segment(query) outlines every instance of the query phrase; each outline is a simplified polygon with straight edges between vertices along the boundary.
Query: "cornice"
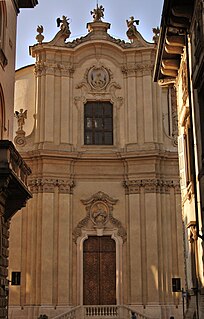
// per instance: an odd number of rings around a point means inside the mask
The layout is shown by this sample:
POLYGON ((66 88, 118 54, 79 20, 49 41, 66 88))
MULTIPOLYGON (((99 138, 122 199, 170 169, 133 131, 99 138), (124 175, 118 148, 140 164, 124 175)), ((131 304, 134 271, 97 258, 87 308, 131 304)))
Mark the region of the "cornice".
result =
POLYGON ((95 37, 95 34, 90 33, 85 36, 78 38, 77 38, 71 42, 66 43, 65 46, 69 48, 74 48, 81 44, 85 43, 91 40, 100 40, 107 41, 120 47, 124 49, 137 48, 141 48, 145 47, 150 48, 154 48, 154 44, 145 42, 146 46, 144 46, 144 43, 140 41, 130 42, 125 42, 124 40, 118 39, 115 38, 108 34, 105 34, 105 37, 101 38, 95 37))

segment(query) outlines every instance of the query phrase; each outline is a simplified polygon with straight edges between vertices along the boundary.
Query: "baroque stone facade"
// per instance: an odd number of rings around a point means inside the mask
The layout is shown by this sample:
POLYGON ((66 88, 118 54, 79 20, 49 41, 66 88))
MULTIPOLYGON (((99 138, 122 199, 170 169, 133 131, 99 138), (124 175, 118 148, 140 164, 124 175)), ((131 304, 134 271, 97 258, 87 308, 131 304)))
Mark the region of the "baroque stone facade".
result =
MULTIPOLYGON (((92 289, 98 298, 99 305, 111 300, 114 306, 128 305, 131 309, 146 316, 167 319, 172 315, 181 319, 181 295, 172 295, 171 286, 172 277, 183 277, 182 223, 179 215, 180 207, 180 195, 178 171, 178 157, 175 142, 175 132, 172 128, 174 105, 168 101, 169 92, 152 82, 153 66, 156 52, 155 45, 146 42, 135 28, 131 36, 131 43, 114 39, 108 34, 109 24, 101 21, 96 14, 96 21, 87 24, 89 32, 85 37, 68 42, 69 35, 60 30, 51 42, 46 43, 42 41, 30 48, 31 55, 36 58, 35 67, 30 66, 16 72, 16 105, 27 111, 27 118, 23 127, 25 133, 25 144, 15 143, 32 170, 28 183, 34 197, 23 210, 24 214, 16 216, 11 225, 11 249, 18 257, 10 261, 10 273, 17 271, 21 272, 21 286, 10 288, 10 313, 17 318, 37 318, 44 313, 50 318, 81 306, 90 306, 90 312, 95 301, 90 299, 92 289), (27 84, 30 106, 25 105, 22 92, 21 79, 27 84), (85 289, 88 282, 90 295, 85 289), (100 299, 99 289, 105 299, 100 299), (91 280, 87 270, 91 272, 91 280), (92 304, 87 305, 87 299, 92 304)), ((41 26, 38 32, 42 33, 41 26)))

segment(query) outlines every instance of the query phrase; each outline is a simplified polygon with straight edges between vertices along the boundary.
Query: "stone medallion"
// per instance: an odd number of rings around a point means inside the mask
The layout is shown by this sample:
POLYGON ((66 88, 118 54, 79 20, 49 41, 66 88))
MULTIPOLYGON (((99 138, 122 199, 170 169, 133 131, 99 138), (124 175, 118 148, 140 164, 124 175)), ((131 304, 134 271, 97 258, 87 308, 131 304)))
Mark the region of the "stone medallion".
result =
POLYGON ((92 88, 96 89, 97 90, 101 90, 105 88, 109 82, 110 81, 110 77, 107 69, 102 66, 98 67, 94 66, 88 72, 88 82, 92 88))
POLYGON ((98 225, 103 225, 108 221, 109 213, 109 209, 107 205, 103 202, 101 201, 97 201, 91 206, 90 211, 90 216, 94 224, 100 226, 98 225))

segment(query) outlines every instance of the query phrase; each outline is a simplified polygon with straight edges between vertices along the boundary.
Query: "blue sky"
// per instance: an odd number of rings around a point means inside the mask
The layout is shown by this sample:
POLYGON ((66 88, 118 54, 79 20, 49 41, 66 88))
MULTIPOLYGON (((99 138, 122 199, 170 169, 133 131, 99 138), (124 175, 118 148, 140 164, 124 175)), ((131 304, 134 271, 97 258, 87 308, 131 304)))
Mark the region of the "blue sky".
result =
MULTIPOLYGON (((97 0, 38 0, 39 4, 33 9, 22 9, 18 17, 17 32, 17 44, 16 69, 35 62, 35 60, 29 56, 29 46, 35 44, 36 42, 35 38, 37 34, 36 29, 38 25, 43 25, 45 40, 46 42, 51 40, 59 30, 56 25, 56 18, 61 17, 64 15, 70 18, 70 25, 71 35, 69 40, 71 41, 77 37, 80 37, 87 34, 86 23, 93 21, 90 11, 96 7, 97 0)), ((140 19, 140 23, 137 27, 138 30, 147 41, 151 42, 153 34, 151 29, 160 25, 163 0, 108 0, 98 0, 98 4, 103 6, 105 8, 103 21, 111 23, 111 27, 109 33, 113 36, 128 41, 126 34, 127 28, 125 20, 134 15, 135 19, 140 19)))

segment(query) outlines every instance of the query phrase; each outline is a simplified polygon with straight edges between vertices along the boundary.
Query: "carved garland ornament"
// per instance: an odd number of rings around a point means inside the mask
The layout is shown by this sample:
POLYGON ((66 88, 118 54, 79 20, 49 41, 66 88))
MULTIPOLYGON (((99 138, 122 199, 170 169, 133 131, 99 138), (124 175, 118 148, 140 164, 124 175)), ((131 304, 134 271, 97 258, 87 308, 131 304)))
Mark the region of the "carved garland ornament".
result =
POLYGON ((100 191, 89 198, 85 200, 80 200, 86 207, 87 214, 85 218, 80 221, 77 226, 73 232, 73 238, 76 243, 77 238, 81 236, 83 228, 88 229, 104 230, 105 229, 112 229, 113 226, 118 229, 118 234, 125 242, 127 236, 126 231, 122 225, 120 221, 113 217, 112 213, 113 209, 113 205, 115 205, 119 201, 110 197, 106 194, 100 191))

